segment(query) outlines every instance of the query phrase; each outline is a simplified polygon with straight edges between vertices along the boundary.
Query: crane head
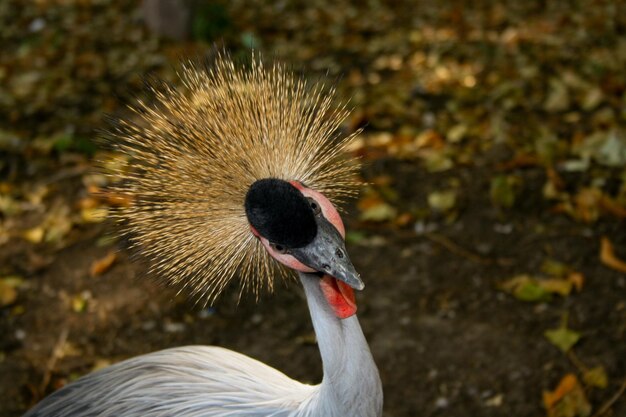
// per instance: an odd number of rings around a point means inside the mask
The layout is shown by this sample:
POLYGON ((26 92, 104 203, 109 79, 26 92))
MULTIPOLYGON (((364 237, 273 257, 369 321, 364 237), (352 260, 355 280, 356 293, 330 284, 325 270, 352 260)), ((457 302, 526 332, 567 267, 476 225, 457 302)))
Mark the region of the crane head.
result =
POLYGON ((125 156, 122 163, 101 163, 118 179, 111 186, 113 193, 132 197, 132 203, 113 209, 131 243, 149 260, 151 272, 175 284, 188 288, 206 304, 211 304, 236 279, 243 290, 250 290, 258 297, 263 289, 272 289, 276 276, 285 275, 278 262, 300 272, 322 274, 321 283, 330 283, 325 288, 344 290, 346 294, 364 286, 345 252, 343 223, 332 204, 355 195, 359 183, 354 179, 360 165, 345 152, 358 131, 344 137, 341 132, 349 110, 335 99, 334 90, 319 83, 310 83, 279 63, 267 63, 254 54, 250 63, 242 66, 226 54, 218 54, 212 63, 184 62, 179 72, 180 82, 173 85, 157 82, 150 86, 149 99, 132 106, 134 116, 113 121, 107 141, 125 156))
POLYGON ((305 186, 297 181, 288 182, 280 179, 269 178, 258 180, 251 185, 246 195, 245 209, 252 233, 259 239, 269 254, 280 263, 296 271, 307 273, 316 273, 320 275, 322 290, 338 318, 348 318, 356 312, 353 289, 362 290, 364 285, 348 256, 345 246, 345 230, 342 220, 333 204, 322 194, 305 186))

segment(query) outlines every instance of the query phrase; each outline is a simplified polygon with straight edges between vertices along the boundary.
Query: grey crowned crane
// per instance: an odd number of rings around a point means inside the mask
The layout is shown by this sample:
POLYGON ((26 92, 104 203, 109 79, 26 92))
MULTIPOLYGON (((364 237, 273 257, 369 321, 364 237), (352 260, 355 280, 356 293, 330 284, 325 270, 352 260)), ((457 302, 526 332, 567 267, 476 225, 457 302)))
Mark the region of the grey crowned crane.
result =
POLYGON ((134 203, 118 212, 126 227, 131 241, 150 259, 153 272, 169 278, 211 303, 236 276, 244 288, 258 294, 263 287, 271 288, 278 264, 297 272, 304 289, 322 359, 324 375, 320 385, 305 385, 250 357, 218 347, 192 346, 169 349, 132 358, 85 376, 50 395, 26 413, 25 417, 174 417, 243 416, 374 417, 382 415, 382 390, 379 375, 358 320, 353 289, 362 290, 364 285, 349 258, 344 245, 345 227, 333 203, 355 192, 355 162, 340 157, 353 136, 341 137, 337 132, 348 113, 345 107, 333 107, 333 91, 303 81, 279 64, 266 65, 256 57, 248 68, 239 67, 224 53, 211 66, 184 64, 180 72, 181 88, 161 84, 150 87, 155 99, 149 103, 138 101, 132 120, 118 120, 110 133, 119 150, 128 156, 128 166, 119 167, 117 191, 132 196, 134 203))

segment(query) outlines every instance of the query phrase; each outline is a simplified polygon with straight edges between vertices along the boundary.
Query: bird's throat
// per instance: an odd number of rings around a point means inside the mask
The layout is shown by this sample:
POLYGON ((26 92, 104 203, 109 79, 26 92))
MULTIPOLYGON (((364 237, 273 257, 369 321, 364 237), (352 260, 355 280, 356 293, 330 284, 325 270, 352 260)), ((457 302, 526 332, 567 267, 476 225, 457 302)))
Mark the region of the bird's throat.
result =
POLYGON ((321 279, 320 284, 322 292, 333 311, 338 318, 343 319, 350 317, 356 313, 357 309, 354 292, 352 288, 343 282, 338 280, 333 277, 325 274, 321 279))

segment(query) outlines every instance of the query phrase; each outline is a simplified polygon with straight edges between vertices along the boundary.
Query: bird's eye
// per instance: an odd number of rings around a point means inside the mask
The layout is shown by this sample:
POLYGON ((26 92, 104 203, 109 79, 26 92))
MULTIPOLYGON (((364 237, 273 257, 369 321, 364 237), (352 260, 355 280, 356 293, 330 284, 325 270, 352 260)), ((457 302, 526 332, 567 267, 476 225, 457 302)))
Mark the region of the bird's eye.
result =
POLYGON ((313 198, 309 197, 307 197, 307 199, 309 202, 310 206, 312 209, 315 215, 321 213, 321 207, 313 198))
POLYGON ((288 253, 288 252, 287 248, 282 245, 278 244, 270 243, 270 245, 274 251, 278 252, 276 253, 284 254, 288 253))

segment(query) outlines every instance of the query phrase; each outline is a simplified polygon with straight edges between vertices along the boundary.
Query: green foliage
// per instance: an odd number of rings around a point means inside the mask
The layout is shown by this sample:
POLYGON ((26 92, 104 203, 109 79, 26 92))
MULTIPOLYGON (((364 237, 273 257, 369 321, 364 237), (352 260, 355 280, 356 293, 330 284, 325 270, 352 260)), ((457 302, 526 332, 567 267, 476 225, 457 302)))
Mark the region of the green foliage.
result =
POLYGON ((548 341, 565 353, 569 351, 580 339, 582 336, 581 334, 565 327, 566 326, 562 326, 556 329, 546 330, 543 335, 548 339, 548 341))
POLYGON ((520 179, 511 175, 498 175, 491 178, 490 189, 490 195, 492 203, 497 207, 510 208, 514 205, 516 198, 518 187, 519 189, 520 179))
POLYGON ((233 31, 234 27, 232 20, 226 7, 222 4, 218 2, 204 2, 196 6, 193 14, 192 23, 192 34, 195 39, 211 42, 219 41, 225 37, 233 31))

